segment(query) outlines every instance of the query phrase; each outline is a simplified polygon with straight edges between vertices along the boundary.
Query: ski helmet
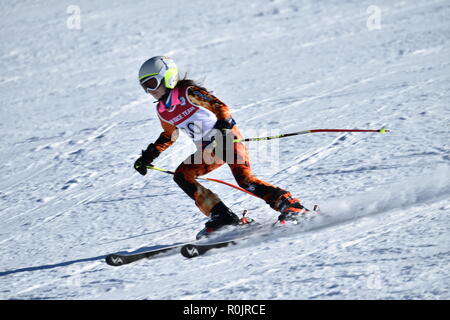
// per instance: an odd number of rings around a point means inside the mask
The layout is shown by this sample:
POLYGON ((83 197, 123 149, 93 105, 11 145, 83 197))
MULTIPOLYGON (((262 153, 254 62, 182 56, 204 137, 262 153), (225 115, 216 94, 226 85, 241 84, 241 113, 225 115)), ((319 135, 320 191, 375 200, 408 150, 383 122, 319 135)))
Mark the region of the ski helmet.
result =
POLYGON ((144 62, 139 71, 139 80, 141 85, 142 85, 151 79, 156 79, 152 81, 155 83, 149 88, 152 90, 157 89, 164 78, 164 86, 169 89, 173 89, 178 82, 179 78, 179 74, 177 66, 171 58, 163 56, 155 56, 144 62))

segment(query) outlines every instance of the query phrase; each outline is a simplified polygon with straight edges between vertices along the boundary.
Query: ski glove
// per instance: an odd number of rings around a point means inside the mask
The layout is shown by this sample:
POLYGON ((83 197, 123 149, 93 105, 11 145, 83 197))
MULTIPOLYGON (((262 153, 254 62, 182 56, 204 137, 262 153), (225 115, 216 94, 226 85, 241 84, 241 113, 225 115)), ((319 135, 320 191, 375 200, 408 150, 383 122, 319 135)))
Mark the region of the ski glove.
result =
POLYGON ((221 131, 223 135, 225 135, 227 131, 232 129, 236 123, 234 119, 232 118, 227 118, 229 119, 222 120, 218 120, 215 124, 213 128, 221 131))
POLYGON ((233 137, 234 140, 234 136, 231 130, 233 130, 232 129, 236 123, 233 118, 227 118, 229 119, 222 120, 218 120, 215 124, 213 128, 214 129, 216 130, 215 138, 214 139, 217 143, 221 143, 220 139, 221 140, 223 140, 228 137, 229 138, 233 137))
POLYGON ((141 175, 146 175, 147 171, 147 166, 151 164, 160 154, 160 151, 158 151, 153 143, 152 143, 147 147, 146 151, 142 150, 142 155, 135 161, 134 165, 134 169, 138 171, 141 175))

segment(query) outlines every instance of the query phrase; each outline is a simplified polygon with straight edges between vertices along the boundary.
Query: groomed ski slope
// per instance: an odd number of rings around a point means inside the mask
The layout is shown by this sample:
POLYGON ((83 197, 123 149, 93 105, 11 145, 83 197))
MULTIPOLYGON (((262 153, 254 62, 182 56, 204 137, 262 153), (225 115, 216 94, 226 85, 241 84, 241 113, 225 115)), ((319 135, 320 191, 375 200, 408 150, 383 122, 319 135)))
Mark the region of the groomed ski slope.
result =
MULTIPOLYGON (((450 225, 450 40, 450 1, 301 1, 293 0, 261 1, 108 1, 76 1, 81 12, 78 30, 71 1, 33 1, 3 2, 0 6, 0 175, 0 299, 449 299, 450 225), (116 268, 105 265, 104 255, 115 252, 131 252, 192 239, 207 220, 173 182, 171 176, 153 171, 143 178, 131 168, 141 149, 156 139, 161 130, 151 99, 138 85, 137 74, 140 64, 150 57, 162 54, 173 57, 182 71, 199 80, 232 108, 234 117, 246 137, 324 128, 392 129, 390 134, 314 134, 249 144, 254 175, 294 193, 308 208, 318 203, 325 214, 302 231, 289 227, 282 236, 258 237, 230 248, 214 250, 199 258, 188 260, 177 254, 116 268), (379 29, 371 16, 379 12, 379 29)), ((209 187, 239 214, 245 208, 259 222, 273 222, 278 215, 262 201, 225 186, 210 183, 209 187)), ((185 135, 154 164, 173 171, 195 148, 185 135)), ((228 169, 224 166, 208 176, 235 183, 228 169)))

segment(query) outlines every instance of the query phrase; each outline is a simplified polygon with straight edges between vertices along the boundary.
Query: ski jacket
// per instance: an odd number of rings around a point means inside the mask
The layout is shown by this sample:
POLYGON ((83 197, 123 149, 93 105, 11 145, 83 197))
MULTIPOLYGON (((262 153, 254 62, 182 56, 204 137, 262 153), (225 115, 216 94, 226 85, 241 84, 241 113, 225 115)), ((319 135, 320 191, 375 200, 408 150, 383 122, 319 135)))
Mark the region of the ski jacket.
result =
POLYGON ((163 131, 155 142, 155 146, 158 151, 162 152, 172 145, 176 140, 178 136, 178 130, 183 130, 190 136, 195 143, 210 141, 214 133, 213 127, 218 120, 227 120, 231 119, 231 115, 229 107, 209 92, 196 86, 191 86, 187 87, 177 87, 170 91, 166 101, 157 101, 156 109, 163 131))

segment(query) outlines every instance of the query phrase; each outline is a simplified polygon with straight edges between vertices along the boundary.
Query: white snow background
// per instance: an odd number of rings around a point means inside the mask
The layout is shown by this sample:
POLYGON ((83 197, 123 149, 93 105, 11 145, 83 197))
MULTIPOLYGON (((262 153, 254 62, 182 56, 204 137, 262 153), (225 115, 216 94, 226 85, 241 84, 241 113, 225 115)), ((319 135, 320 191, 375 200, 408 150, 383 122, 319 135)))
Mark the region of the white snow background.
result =
MULTIPOLYGON (((0 222, 0 299, 450 299, 450 223, 450 0, 372 1, 305 0, 243 1, 53 1, 3 1, 0 5, 0 222), (390 134, 350 133, 312 134, 249 144, 254 175, 294 193, 308 208, 318 203, 326 214, 301 231, 290 227, 283 235, 260 237, 230 248, 213 250, 201 257, 189 260, 177 254, 115 268, 104 263, 106 253, 131 252, 192 239, 207 220, 167 174, 152 172, 142 178, 131 166, 144 148, 161 133, 152 98, 144 93, 136 80, 139 66, 152 55, 171 55, 183 73, 199 80, 230 107, 237 122, 246 137, 321 128, 378 129, 384 126, 391 130, 390 134)), ((262 201, 223 185, 206 182, 237 214, 247 208, 253 218, 261 222, 275 221, 277 214, 262 201)), ((154 162, 157 166, 172 170, 195 149, 185 135, 154 162)), ((224 166, 208 176, 235 183, 229 169, 224 166)))

